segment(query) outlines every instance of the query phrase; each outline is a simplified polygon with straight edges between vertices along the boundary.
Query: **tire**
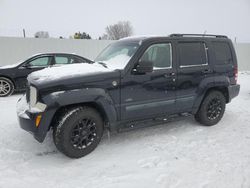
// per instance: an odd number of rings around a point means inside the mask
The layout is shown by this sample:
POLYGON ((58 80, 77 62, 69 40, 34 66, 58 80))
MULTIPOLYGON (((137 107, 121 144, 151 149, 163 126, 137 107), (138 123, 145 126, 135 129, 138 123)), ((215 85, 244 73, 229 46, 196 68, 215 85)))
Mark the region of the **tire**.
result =
POLYGON ((13 82, 9 79, 4 77, 0 77, 0 97, 6 97, 11 95, 14 91, 14 86, 13 82))
POLYGON ((207 94, 202 102, 198 111, 195 115, 195 119, 200 123, 206 126, 212 126, 216 124, 220 121, 223 116, 225 110, 226 102, 225 96, 219 91, 212 91, 207 94))
POLYGON ((67 156, 71 158, 80 158, 90 153, 96 148, 100 141, 103 134, 103 121, 99 113, 95 109, 88 107, 77 107, 70 109, 61 116, 58 120, 54 128, 53 133, 53 139, 56 146, 58 150, 67 156))

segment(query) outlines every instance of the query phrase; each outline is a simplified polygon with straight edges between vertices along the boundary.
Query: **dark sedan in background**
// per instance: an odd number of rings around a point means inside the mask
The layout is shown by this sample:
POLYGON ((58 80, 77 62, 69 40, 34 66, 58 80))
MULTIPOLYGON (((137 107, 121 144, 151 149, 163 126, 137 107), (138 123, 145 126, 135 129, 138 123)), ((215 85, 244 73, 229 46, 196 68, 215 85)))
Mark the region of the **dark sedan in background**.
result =
POLYGON ((58 66, 67 64, 82 63, 92 63, 92 61, 83 57, 74 54, 60 53, 48 53, 44 54, 41 54, 35 55, 31 57, 25 61, 14 65, 4 66, 0 67, 0 97, 3 97, 11 95, 14 91, 21 91, 26 89, 27 77, 31 72, 37 71, 50 66, 58 66))

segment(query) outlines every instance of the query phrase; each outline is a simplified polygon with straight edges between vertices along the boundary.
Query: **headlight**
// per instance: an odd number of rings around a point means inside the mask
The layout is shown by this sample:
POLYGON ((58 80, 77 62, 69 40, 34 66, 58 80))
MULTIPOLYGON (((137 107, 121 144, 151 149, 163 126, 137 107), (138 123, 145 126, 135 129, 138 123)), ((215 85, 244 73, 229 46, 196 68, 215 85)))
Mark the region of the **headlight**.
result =
POLYGON ((37 113, 44 112, 47 106, 47 105, 40 102, 38 102, 38 93, 36 88, 32 86, 30 86, 30 112, 37 113))
POLYGON ((35 106, 37 102, 37 89, 35 87, 31 86, 30 87, 30 105, 31 107, 35 107, 35 106))

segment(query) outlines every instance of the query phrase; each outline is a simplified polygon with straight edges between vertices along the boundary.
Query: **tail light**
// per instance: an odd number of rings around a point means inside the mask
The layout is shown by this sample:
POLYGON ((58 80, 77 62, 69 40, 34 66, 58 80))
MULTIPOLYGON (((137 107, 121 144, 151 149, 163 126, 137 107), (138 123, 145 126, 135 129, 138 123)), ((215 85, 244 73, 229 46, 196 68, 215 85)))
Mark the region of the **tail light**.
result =
POLYGON ((237 84, 238 76, 238 67, 236 65, 234 68, 234 74, 235 84, 237 84))

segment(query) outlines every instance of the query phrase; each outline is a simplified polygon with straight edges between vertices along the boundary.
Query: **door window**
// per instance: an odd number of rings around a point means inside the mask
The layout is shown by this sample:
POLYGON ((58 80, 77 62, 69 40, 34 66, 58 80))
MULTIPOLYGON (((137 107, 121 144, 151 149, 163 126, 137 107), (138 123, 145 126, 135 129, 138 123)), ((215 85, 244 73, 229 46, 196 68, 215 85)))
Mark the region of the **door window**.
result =
POLYGON ((68 57, 59 56, 55 56, 55 64, 69 64, 70 62, 68 57))
POLYGON ((159 44, 154 44, 149 47, 144 53, 141 58, 140 61, 151 61, 153 62, 154 70, 159 69, 171 68, 172 66, 172 53, 171 44, 169 43, 161 43, 159 44))
POLYGON ((30 62, 29 63, 30 66, 34 66, 43 67, 48 66, 49 62, 49 57, 42 57, 38 58, 30 62))
POLYGON ((179 54, 180 60, 179 59, 180 65, 180 67, 186 67, 199 66, 206 65, 208 64, 206 48, 205 43, 201 42, 179 42, 178 46, 179 50, 179 54))
POLYGON ((70 57, 62 56, 55 56, 55 64, 71 64, 80 63, 87 62, 83 59, 81 59, 76 57, 72 57, 68 56, 70 57))
POLYGON ((88 62, 86 60, 75 57, 71 57, 70 60, 70 62, 68 63, 72 64, 79 63, 83 63, 88 62))
POLYGON ((216 64, 227 64, 231 62, 232 62, 232 56, 230 48, 228 44, 224 42, 212 42, 214 48, 216 61, 216 64))

